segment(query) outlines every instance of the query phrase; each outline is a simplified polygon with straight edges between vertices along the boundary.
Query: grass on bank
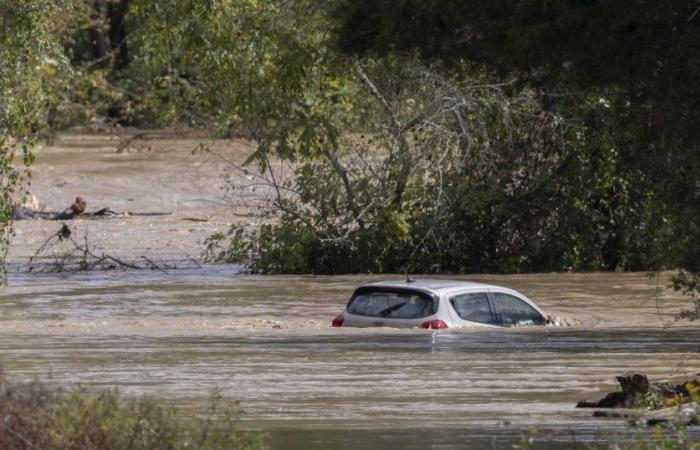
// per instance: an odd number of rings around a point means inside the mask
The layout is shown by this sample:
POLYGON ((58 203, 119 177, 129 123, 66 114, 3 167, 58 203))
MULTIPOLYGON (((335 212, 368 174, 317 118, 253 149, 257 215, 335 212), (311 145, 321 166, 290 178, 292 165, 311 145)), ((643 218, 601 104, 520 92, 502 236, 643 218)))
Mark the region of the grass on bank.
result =
POLYGON ((95 391, 77 387, 66 388, 56 387, 36 381, 28 383, 11 383, 0 372, 0 448, 5 450, 52 449, 81 450, 93 449, 116 450, 126 449, 135 450, 223 449, 254 450, 266 448, 265 437, 260 433, 238 431, 236 414, 223 410, 218 410, 222 400, 219 395, 213 394, 210 409, 199 418, 179 416, 175 408, 161 404, 151 399, 126 400, 115 390, 103 390, 95 391))

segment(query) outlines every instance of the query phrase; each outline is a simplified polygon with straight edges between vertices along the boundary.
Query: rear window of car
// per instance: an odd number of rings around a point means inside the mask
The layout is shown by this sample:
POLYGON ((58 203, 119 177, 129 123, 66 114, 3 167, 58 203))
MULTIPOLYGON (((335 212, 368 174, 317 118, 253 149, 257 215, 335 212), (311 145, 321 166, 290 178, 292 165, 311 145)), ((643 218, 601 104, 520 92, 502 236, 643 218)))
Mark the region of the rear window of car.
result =
POLYGON ((437 313, 437 299, 426 293, 407 290, 393 290, 385 288, 360 288, 354 294, 348 305, 347 310, 350 314, 373 317, 392 319, 416 319, 426 317, 437 313))

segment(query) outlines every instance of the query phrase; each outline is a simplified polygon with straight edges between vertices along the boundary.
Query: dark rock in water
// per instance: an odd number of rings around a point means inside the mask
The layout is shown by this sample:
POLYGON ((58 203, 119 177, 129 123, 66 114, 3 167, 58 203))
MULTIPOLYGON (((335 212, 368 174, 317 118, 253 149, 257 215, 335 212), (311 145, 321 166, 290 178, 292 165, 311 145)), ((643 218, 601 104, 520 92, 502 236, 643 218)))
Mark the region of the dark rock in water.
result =
POLYGON ((596 408, 598 404, 598 401, 589 401, 584 400, 577 402, 576 407, 577 408, 596 408))
POLYGON ((606 395, 603 399, 596 401, 581 401, 577 403, 576 408, 628 408, 632 406, 635 401, 635 397, 630 398, 623 392, 614 392, 606 395))
POLYGON ((698 424, 700 420, 700 405, 693 400, 697 388, 700 384, 700 378, 696 377, 688 382, 676 385, 658 382, 650 383, 647 377, 643 374, 630 372, 616 377, 622 391, 610 393, 598 401, 579 401, 575 407, 582 408, 604 408, 593 413, 593 417, 620 417, 628 419, 631 423, 644 424, 650 426, 669 423, 680 425, 698 424), (678 405, 663 407, 665 405, 678 405))
POLYGON ((580 408, 630 408, 635 406, 650 390, 650 384, 646 375, 639 373, 634 373, 630 372, 616 377, 622 391, 615 392, 607 394, 604 398, 598 401, 581 401, 576 405, 580 408))
POLYGON ((602 399, 598 403, 597 407, 604 408, 625 408, 632 407, 636 403, 637 399, 637 395, 633 394, 629 394, 624 392, 614 392, 607 395, 602 399))
POLYGON ((642 397, 648 393, 650 389, 650 384, 645 374, 630 372, 616 377, 616 378, 622 389, 623 393, 629 397, 642 396, 642 397))
POLYGON ((639 406, 641 400, 645 399, 648 394, 654 394, 659 402, 679 396, 686 397, 691 397, 686 385, 691 384, 696 386, 700 386, 700 379, 696 378, 686 383, 674 385, 669 383, 655 382, 650 383, 646 375, 639 373, 631 372, 615 377, 621 387, 621 391, 610 393, 600 400, 596 401, 581 401, 577 403, 576 407, 581 408, 634 408, 639 406))

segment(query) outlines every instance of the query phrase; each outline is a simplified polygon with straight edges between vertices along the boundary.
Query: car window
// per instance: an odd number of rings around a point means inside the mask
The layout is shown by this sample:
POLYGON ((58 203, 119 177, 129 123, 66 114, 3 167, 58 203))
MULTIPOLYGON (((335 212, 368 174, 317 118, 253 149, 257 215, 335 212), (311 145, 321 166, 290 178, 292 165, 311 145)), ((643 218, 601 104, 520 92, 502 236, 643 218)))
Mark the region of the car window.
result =
POLYGON ((532 307, 522 300, 512 295, 501 293, 493 293, 496 311, 497 310, 504 325, 516 325, 520 326, 537 325, 541 325, 545 323, 544 317, 532 307))
POLYGON ((420 293, 405 292, 369 291, 365 290, 355 294, 349 304, 347 310, 351 314, 384 318, 394 318, 409 319, 422 318, 436 313, 433 299, 429 295, 420 293))
POLYGON ((451 304, 461 319, 480 323, 491 324, 495 323, 489 304, 487 295, 484 293, 468 293, 455 296, 451 300, 451 304))

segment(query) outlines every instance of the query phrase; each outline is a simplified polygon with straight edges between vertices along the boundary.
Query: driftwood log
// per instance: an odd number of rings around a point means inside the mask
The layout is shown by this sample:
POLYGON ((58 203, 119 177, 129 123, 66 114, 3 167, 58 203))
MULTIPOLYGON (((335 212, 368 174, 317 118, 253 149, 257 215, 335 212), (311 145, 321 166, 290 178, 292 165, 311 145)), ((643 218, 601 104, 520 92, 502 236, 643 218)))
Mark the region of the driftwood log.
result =
POLYGON ((41 211, 25 206, 19 206, 15 208, 14 215, 14 220, 28 220, 32 219, 55 220, 71 220, 79 218, 96 218, 122 216, 151 216, 170 215, 170 212, 143 212, 139 213, 131 212, 118 212, 108 208, 103 208, 93 212, 87 212, 87 203, 81 196, 77 196, 73 204, 61 212, 41 211))

